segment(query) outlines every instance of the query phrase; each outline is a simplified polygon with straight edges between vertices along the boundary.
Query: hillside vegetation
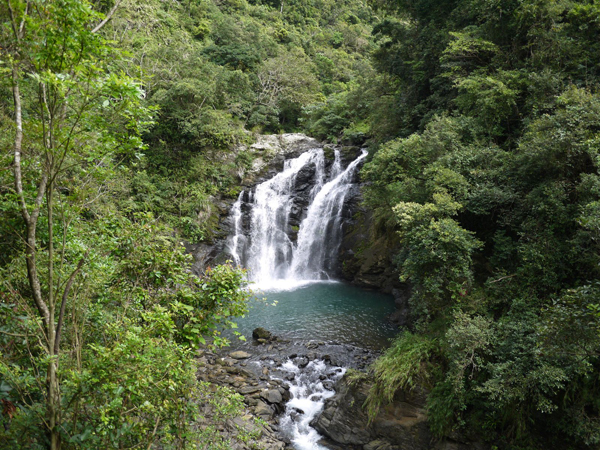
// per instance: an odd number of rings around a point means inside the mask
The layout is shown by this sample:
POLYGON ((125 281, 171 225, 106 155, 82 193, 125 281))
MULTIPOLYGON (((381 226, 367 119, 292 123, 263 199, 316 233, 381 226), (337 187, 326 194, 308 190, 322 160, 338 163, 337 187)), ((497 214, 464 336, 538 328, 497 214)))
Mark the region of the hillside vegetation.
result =
MULTIPOLYGON (((188 272, 190 259, 180 241, 209 239, 216 224, 214 198, 238 194, 240 175, 252 161, 252 155, 234 147, 252 141, 253 133, 300 129, 304 110, 352 93, 360 76, 368 74, 372 12, 361 2, 294 2, 274 5, 237 1, 158 1, 3 0, 0 4, 0 162, 0 449, 77 448, 230 448, 235 444, 217 430, 229 418, 238 415, 243 402, 238 394, 197 381, 196 349, 224 345, 219 330, 236 326, 230 319, 245 313, 250 293, 244 289, 244 272, 227 265, 209 269, 200 280, 188 272)), ((236 442, 249 442, 253 438, 241 429, 236 442)), ((352 122, 346 117, 333 118, 346 126, 352 122)))
POLYGON ((397 259, 402 279, 412 286, 413 335, 405 332, 375 368, 376 385, 369 400, 372 411, 397 388, 424 383, 432 389, 429 399, 430 424, 440 437, 458 431, 503 448, 596 448, 600 444, 599 335, 600 273, 600 112, 599 79, 600 6, 589 1, 432 1, 377 2, 386 18, 375 26, 374 35, 379 44, 372 58, 381 80, 375 86, 386 95, 370 106, 371 135, 378 150, 363 170, 366 201, 375 210, 381 233, 398 233, 403 247, 397 259), (411 373, 397 373, 398 368, 411 367, 411 373))
POLYGON ((591 0, 150 0, 3 0, 0 4, 0 396, 0 448, 231 448, 214 427, 194 428, 203 404, 212 404, 215 424, 239 411, 240 397, 196 381, 195 350, 227 342, 217 332, 246 310, 243 272, 228 265, 214 268, 199 279, 191 276, 181 241, 211 241, 217 226, 216 198, 234 198, 254 157, 248 146, 256 133, 303 132, 324 140, 369 146, 370 156, 362 171, 365 205, 375 213, 375 235, 398 235, 402 250, 395 258, 402 278, 411 288, 412 327, 404 331, 370 372, 375 383, 366 406, 372 415, 400 389, 429 388, 429 424, 438 437, 459 435, 505 449, 596 448, 600 445, 600 119, 600 5, 591 0))

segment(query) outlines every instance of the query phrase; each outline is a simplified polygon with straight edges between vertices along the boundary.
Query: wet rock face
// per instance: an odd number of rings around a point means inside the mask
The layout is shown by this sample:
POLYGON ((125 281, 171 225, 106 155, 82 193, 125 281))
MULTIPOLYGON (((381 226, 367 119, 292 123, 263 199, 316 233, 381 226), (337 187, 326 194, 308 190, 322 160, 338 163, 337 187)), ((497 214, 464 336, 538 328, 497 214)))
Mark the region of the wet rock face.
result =
POLYGON ((401 249, 395 232, 377 233, 376 231, 372 212, 359 205, 362 200, 360 196, 355 196, 356 207, 348 209, 353 212, 352 219, 346 222, 339 255, 343 278, 353 284, 364 287, 378 289, 389 294, 395 289, 403 289, 407 287, 399 281, 399 273, 394 258, 401 249))
POLYGON ((426 392, 418 389, 410 393, 399 392, 392 403, 382 408, 374 420, 369 424, 367 414, 362 408, 367 396, 369 384, 361 381, 352 385, 345 379, 341 379, 336 386, 337 394, 326 401, 324 411, 313 424, 319 432, 344 448, 360 448, 365 450, 483 450, 490 447, 479 443, 434 439, 428 427, 425 407, 426 401, 426 392))
POLYGON ((394 296, 396 309, 390 316, 389 320, 399 326, 404 327, 408 327, 412 326, 413 322, 410 312, 410 307, 409 303, 410 295, 410 290, 409 286, 406 285, 392 290, 392 295, 394 296))

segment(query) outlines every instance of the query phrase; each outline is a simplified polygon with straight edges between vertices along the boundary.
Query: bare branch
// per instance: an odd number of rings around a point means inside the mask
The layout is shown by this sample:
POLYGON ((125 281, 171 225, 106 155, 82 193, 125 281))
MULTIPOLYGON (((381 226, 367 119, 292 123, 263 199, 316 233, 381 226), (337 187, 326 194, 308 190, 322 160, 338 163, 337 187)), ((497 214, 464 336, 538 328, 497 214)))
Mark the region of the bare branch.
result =
POLYGON ((513 275, 504 276, 498 279, 489 282, 491 283, 495 283, 508 279, 512 278, 518 275, 516 274, 511 274, 513 275))
POLYGON ((93 33, 97 33, 111 18, 120 4, 122 0, 118 0, 115 3, 113 7, 101 22, 93 29, 92 30, 93 33))
POLYGON ((88 250, 78 263, 76 268, 70 276, 65 286, 63 293, 60 310, 59 317, 56 329, 56 333, 54 345, 54 354, 57 355, 59 350, 61 335, 62 328, 64 319, 64 315, 66 307, 66 301, 74 281, 77 275, 81 269, 89 253, 88 250))

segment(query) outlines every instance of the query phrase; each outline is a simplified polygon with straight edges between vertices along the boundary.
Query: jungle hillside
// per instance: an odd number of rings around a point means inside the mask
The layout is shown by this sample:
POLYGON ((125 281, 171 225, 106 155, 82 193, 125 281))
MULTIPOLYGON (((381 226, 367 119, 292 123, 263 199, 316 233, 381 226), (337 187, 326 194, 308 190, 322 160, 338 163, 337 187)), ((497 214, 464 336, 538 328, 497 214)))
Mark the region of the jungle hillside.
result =
MULTIPOLYGON (((301 132, 326 142, 368 148, 369 156, 361 171, 363 206, 373 214, 372 237, 388 236, 399 244, 393 265, 410 293, 410 322, 365 375, 373 385, 364 406, 372 417, 401 390, 426 389, 428 424, 436 439, 459 436, 499 449, 598 449, 600 437, 600 3, 589 0, 1 0, 0 20, 0 449, 230 449, 233 445, 219 433, 218 425, 240 413, 243 399, 235 392, 198 380, 197 351, 228 345, 220 331, 236 327, 234 318, 246 313, 250 296, 243 270, 230 264, 208 268, 200 278, 190 272, 184 243, 210 243, 218 237, 221 200, 234 201, 256 156, 249 147, 258 134, 301 132)), ((240 431, 239 443, 253 439, 240 431)))

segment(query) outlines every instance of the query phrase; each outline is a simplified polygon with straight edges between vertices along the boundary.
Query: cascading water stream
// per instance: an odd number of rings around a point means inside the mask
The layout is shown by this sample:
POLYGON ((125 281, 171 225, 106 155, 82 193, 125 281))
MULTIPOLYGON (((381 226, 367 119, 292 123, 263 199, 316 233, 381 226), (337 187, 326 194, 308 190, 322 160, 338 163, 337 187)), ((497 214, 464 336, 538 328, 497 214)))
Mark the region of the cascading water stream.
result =
POLYGON ((235 263, 247 268, 249 279, 259 288, 270 289, 283 286, 288 288, 312 281, 330 279, 341 240, 341 230, 344 202, 352 186, 352 180, 357 168, 368 152, 364 151, 343 170, 340 152, 335 149, 334 158, 328 168, 324 150, 319 147, 304 153, 295 159, 287 160, 282 171, 272 178, 256 186, 247 202, 250 208, 249 224, 244 232, 242 206, 244 192, 241 193, 231 212, 234 233, 229 239, 229 250, 235 263), (299 206, 293 196, 294 190, 302 190, 306 207, 299 206), (292 239, 294 232, 291 219, 306 215, 297 228, 297 240, 292 239), (311 180, 312 187, 305 186, 307 173, 311 180))
POLYGON ((231 238, 232 242, 231 247, 231 254, 234 262, 236 266, 240 266, 242 263, 241 255, 237 252, 243 247, 240 244, 240 240, 244 239, 242 227, 242 216, 241 205, 242 199, 244 192, 242 191, 239 195, 237 200, 234 204, 231 211, 231 215, 233 219, 234 230, 234 234, 231 238))
POLYGON ((287 403, 285 412, 280 422, 281 428, 285 430, 288 438, 297 450, 327 450, 319 444, 321 437, 310 424, 322 411, 325 401, 336 393, 332 390, 333 382, 342 377, 346 370, 338 367, 327 366, 325 362, 320 360, 311 361, 303 371, 294 361, 289 360, 282 365, 281 369, 295 375, 290 383, 291 400, 287 403), (323 382, 326 378, 329 382, 323 382))
MULTIPOLYGON (((357 168, 367 155, 365 150, 344 168, 339 150, 333 151, 333 161, 327 158, 323 148, 315 148, 302 154, 297 158, 285 161, 283 170, 272 178, 256 186, 253 191, 241 193, 231 211, 231 220, 233 233, 228 242, 228 248, 235 263, 248 269, 248 278, 254 282, 253 288, 268 290, 289 290, 302 285, 330 279, 334 271, 341 241, 344 215, 344 204, 353 186, 352 182, 357 168)), ((334 395, 333 382, 343 375, 345 368, 327 366, 325 362, 316 360, 301 366, 290 360, 283 365, 281 369, 291 374, 290 391, 292 396, 280 421, 281 429, 297 450, 324 450, 318 442, 322 438, 309 424, 321 411, 326 399, 334 395)))
MULTIPOLYGON (((300 226, 298 237, 298 241, 287 277, 296 280, 328 279, 333 265, 333 260, 337 255, 341 241, 341 224, 343 204, 349 189, 355 169, 366 156, 368 152, 364 152, 342 172, 337 174, 333 173, 334 178, 322 187, 309 207, 307 216, 300 226)), ((334 170, 342 170, 334 165, 334 170)))

